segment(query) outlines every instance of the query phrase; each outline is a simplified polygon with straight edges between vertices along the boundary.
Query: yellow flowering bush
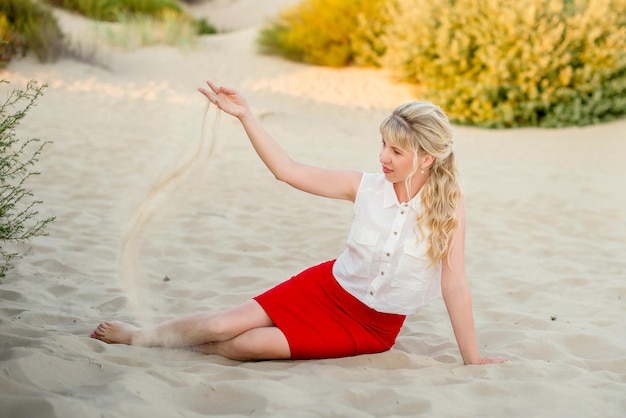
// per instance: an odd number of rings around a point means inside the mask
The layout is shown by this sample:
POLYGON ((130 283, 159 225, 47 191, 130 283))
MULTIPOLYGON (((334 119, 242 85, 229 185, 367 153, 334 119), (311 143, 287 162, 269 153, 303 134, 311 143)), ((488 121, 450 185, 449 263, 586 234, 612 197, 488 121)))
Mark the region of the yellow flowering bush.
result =
POLYGON ((588 125, 626 115, 626 0, 304 0, 294 7, 284 11, 277 20, 263 30, 259 41, 263 51, 280 54, 294 60, 326 66, 359 65, 379 65, 387 68, 399 78, 415 85, 417 95, 440 105, 455 122, 491 127, 588 125))
POLYGON ((355 64, 375 64, 377 59, 384 51, 384 46, 379 39, 384 26, 381 21, 386 15, 380 11, 386 0, 303 0, 303 1, 283 11, 261 31, 258 43, 262 52, 280 55, 292 60, 314 64, 334 67, 355 64))
POLYGON ((615 118, 626 113, 626 0, 422 0, 405 0, 393 2, 392 25, 388 26, 385 38, 387 47, 384 64, 394 70, 399 77, 420 85, 420 94, 441 106, 455 122, 492 127, 586 125, 615 118))

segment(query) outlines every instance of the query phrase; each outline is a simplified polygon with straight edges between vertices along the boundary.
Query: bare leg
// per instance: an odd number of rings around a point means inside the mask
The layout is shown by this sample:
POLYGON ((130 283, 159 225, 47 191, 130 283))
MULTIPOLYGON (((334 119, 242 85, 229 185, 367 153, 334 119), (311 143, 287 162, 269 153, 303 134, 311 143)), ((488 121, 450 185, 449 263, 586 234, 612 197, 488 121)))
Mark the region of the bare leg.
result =
POLYGON ((291 357, 290 349, 286 338, 280 329, 274 326, 270 327, 256 328, 245 332, 232 339, 225 341, 212 342, 192 347, 193 350, 202 352, 206 354, 217 354, 227 358, 240 361, 259 360, 288 359, 291 357))
POLYGON ((143 330, 122 322, 112 321, 102 322, 90 336, 108 343, 130 344, 144 346, 155 346, 176 347, 195 346, 211 342, 230 340, 243 333, 255 328, 272 327, 274 323, 255 300, 250 300, 240 305, 220 313, 200 313, 164 322, 151 329, 143 330))

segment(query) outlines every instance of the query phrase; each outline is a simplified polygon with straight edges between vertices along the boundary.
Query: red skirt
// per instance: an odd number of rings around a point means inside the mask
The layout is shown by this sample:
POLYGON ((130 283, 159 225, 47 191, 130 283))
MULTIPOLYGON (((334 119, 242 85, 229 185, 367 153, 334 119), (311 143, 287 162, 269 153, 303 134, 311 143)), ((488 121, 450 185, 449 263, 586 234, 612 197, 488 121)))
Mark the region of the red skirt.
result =
POLYGON ((337 282, 332 274, 333 260, 310 268, 254 298, 262 307, 276 325, 285 335, 290 347, 292 359, 314 359, 343 357, 387 351, 393 346, 406 317, 402 315, 378 312, 370 308, 343 289, 337 282))

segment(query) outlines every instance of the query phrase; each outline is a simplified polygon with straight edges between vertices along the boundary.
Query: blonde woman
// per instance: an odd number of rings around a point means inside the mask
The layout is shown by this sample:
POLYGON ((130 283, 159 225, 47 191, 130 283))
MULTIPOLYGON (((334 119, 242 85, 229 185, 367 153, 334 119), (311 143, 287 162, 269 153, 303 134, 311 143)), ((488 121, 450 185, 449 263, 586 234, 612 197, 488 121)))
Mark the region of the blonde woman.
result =
POLYGON ((290 279, 238 306, 219 313, 200 313, 164 322, 151 329, 142 329, 117 321, 102 322, 92 333, 92 337, 106 342, 150 346, 187 347, 209 354, 218 354, 234 360, 305 359, 351 356, 390 350, 406 318, 442 293, 463 361, 467 365, 505 362, 503 357, 481 357, 477 346, 470 295, 464 267, 464 244, 465 226, 463 200, 457 181, 451 127, 447 118, 440 108, 426 102, 413 101, 399 106, 381 124, 380 174, 348 170, 330 170, 294 161, 255 118, 242 95, 235 90, 208 82, 209 89, 199 88, 200 92, 221 110, 239 119, 258 155, 276 178, 300 190, 327 198, 342 199, 354 202, 354 218, 345 250, 335 259, 309 268, 290 279))

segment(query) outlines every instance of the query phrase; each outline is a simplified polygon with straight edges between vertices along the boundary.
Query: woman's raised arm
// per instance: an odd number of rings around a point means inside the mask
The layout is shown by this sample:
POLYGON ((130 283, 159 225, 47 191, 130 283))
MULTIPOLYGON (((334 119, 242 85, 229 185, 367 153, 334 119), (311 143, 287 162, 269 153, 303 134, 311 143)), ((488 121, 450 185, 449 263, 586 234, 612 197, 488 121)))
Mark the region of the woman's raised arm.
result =
POLYGON ((210 81, 206 81, 210 90, 202 88, 197 89, 221 110, 239 119, 256 152, 264 163, 277 179, 303 191, 325 197, 354 201, 361 177, 363 172, 352 170, 332 170, 305 164, 293 160, 279 144, 266 130, 253 114, 242 95, 236 90, 216 85, 210 81))

